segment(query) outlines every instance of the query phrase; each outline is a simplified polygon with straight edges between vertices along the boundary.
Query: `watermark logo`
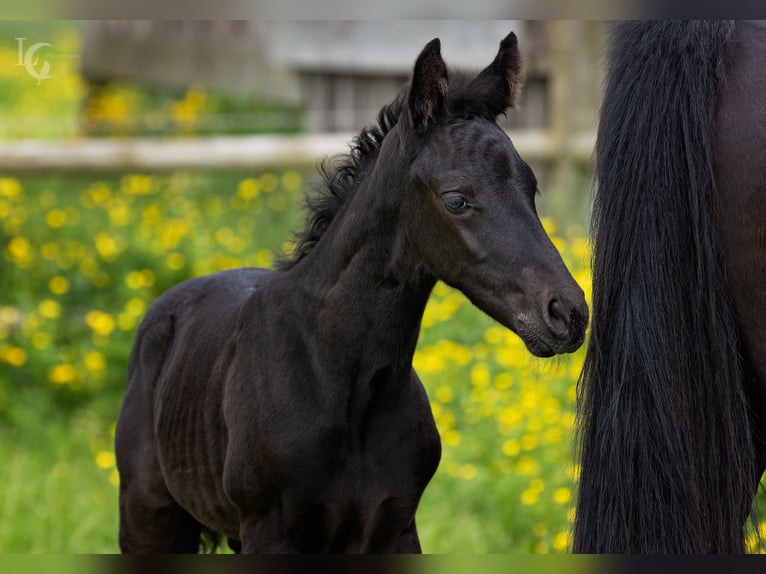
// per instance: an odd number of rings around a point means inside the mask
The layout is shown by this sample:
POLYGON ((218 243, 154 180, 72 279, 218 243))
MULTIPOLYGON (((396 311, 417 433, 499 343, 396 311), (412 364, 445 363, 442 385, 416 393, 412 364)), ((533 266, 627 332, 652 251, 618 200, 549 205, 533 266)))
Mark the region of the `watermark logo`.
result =
POLYGON ((44 42, 39 42, 31 45, 25 49, 25 41, 29 38, 23 37, 17 37, 16 40, 18 44, 18 59, 15 67, 24 67, 27 73, 33 78, 37 80, 37 85, 40 86, 42 81, 54 77, 51 71, 51 61, 66 59, 75 59, 80 57, 76 54, 59 54, 52 51, 53 47, 50 43, 44 42))

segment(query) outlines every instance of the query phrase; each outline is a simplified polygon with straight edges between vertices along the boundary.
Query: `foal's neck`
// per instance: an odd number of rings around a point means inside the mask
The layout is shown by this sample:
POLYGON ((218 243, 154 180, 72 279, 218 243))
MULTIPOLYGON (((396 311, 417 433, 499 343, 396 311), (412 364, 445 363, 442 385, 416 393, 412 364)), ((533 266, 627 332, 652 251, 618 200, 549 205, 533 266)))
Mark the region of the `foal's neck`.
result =
POLYGON ((357 365, 363 369, 378 364, 400 371, 410 368, 419 332, 421 319, 435 280, 421 265, 401 225, 402 185, 395 174, 376 165, 363 180, 314 248, 293 271, 304 292, 309 292, 321 311, 318 320, 319 334, 336 342, 343 341, 344 349, 332 348, 347 356, 353 356, 367 365, 357 365))

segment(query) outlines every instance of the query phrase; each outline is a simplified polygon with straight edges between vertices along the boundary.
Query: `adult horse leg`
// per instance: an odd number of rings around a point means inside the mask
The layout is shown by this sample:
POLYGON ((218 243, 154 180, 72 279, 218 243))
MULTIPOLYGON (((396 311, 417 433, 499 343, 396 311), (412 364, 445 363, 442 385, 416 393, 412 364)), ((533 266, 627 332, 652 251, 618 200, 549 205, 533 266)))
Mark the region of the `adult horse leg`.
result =
POLYGON ((766 58, 766 23, 738 22, 728 47, 728 63, 725 82, 720 93, 717 112, 714 164, 719 204, 718 224, 724 261, 738 325, 741 334, 746 373, 749 377, 749 391, 752 408, 755 443, 759 458, 754 487, 766 467, 766 111, 762 96, 766 91, 766 69, 762 66, 766 58))

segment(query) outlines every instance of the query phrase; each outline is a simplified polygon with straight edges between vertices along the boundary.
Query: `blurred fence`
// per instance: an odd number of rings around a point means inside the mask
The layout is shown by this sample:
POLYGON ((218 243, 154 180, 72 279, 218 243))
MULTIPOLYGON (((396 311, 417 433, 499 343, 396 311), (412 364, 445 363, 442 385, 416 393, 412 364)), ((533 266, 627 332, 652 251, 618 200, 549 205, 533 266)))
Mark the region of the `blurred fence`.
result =
MULTIPOLYGON (((71 141, 30 140, 0 143, 0 172, 8 174, 59 172, 122 172, 126 171, 165 172, 180 170, 274 169, 315 165, 322 158, 345 152, 354 134, 346 133, 322 134, 235 136, 174 139, 134 138, 89 138, 71 141)), ((531 162, 556 162, 565 157, 576 163, 588 163, 592 154, 594 134, 587 132, 564 137, 549 130, 521 130, 508 133, 522 157, 531 162)))

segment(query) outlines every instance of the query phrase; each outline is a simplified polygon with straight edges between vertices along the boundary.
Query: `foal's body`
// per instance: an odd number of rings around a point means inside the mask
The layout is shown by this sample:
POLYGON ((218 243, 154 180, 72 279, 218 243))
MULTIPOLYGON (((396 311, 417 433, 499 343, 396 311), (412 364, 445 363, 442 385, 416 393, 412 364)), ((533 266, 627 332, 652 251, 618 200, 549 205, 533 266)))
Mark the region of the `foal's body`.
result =
POLYGON ((469 84, 448 95, 447 71, 435 40, 418 57, 408 95, 382 110, 378 128, 361 132, 347 164, 324 175, 328 193, 314 206, 311 224, 298 244, 297 257, 277 270, 239 269, 188 281, 165 293, 151 308, 139 328, 130 361, 128 390, 117 427, 116 452, 120 475, 120 545, 128 552, 195 552, 202 531, 226 534, 233 549, 248 552, 419 552, 414 511, 440 459, 440 442, 425 391, 411 367, 421 319, 430 291, 438 278, 463 291, 480 308, 519 334, 532 352, 540 356, 572 351, 581 345, 588 316, 584 298, 540 224, 534 208, 535 179, 494 118, 512 104, 520 64, 514 35, 502 41, 496 60, 469 84))
MULTIPOLYGON (((184 283, 158 300, 145 322, 149 327, 139 335, 143 343, 131 362, 130 379, 141 377, 147 386, 130 385, 125 405, 136 402, 133 412, 151 413, 152 401, 163 406, 153 419, 129 422, 146 437, 142 444, 156 444, 156 457, 140 448, 142 470, 152 464, 151 483, 139 486, 135 496, 165 497, 163 512, 180 518, 176 530, 159 520, 156 531, 141 528, 149 549, 157 550, 157 537, 168 536, 165 551, 196 551, 200 532, 198 522, 233 539, 253 541, 242 550, 280 552, 330 550, 387 552, 420 550, 413 519, 420 495, 437 467, 441 446, 425 392, 411 365, 421 315, 409 305, 424 305, 431 285, 425 285, 415 301, 396 286, 370 300, 353 262, 329 275, 327 285, 282 290, 279 281, 301 282, 298 268, 282 274, 255 269, 230 270, 184 283), (349 330, 338 321, 375 325, 375 329, 356 329, 353 340, 343 336, 349 330), (156 364, 157 354, 164 355, 166 367, 159 373, 142 373, 143 365, 156 364), (198 463, 199 452, 209 453, 204 465, 198 463), (238 436, 237 443, 226 443, 227 433, 238 436), (275 534, 290 531, 293 543, 275 534), (293 309, 314 309, 312 313, 296 315, 293 309), (183 356, 173 353, 174 347, 186 349, 183 356), (179 504, 196 520, 187 520, 179 504), (148 347, 160 340, 165 348, 148 347), (211 410, 208 405, 218 403, 221 409, 211 410), (393 522, 397 532, 387 532, 393 522)), ((142 550, 137 539, 130 550, 142 550)))

